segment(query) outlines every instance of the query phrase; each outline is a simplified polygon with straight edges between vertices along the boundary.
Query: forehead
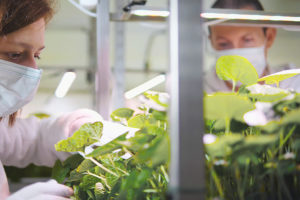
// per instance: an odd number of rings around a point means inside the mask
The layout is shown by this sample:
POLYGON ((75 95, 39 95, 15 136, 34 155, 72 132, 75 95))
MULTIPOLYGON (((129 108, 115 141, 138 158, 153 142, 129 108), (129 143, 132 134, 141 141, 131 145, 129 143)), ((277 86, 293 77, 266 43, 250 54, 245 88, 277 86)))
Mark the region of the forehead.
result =
POLYGON ((256 27, 238 26, 226 26, 218 25, 216 26, 212 26, 210 27, 211 35, 214 38, 218 37, 231 38, 241 37, 247 35, 251 35, 257 37, 264 37, 263 29, 260 27, 256 27))

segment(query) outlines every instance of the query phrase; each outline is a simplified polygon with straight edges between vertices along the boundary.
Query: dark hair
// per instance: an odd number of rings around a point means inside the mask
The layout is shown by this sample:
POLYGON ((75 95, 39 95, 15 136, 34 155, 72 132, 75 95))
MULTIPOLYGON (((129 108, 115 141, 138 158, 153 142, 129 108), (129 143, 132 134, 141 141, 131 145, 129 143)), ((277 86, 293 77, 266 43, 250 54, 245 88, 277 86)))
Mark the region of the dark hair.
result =
POLYGON ((254 7, 253 8, 254 10, 258 10, 263 11, 264 9, 261 3, 257 0, 217 0, 212 6, 212 8, 216 8, 231 9, 239 9, 244 8, 248 6, 254 7))
POLYGON ((1 17, 0 26, 0 35, 6 35, 10 33, 14 32, 24 27, 33 23, 43 17, 47 23, 52 18, 54 11, 53 6, 54 0, 0 0, 1 17))
MULTIPOLYGON (((29 25, 42 18, 44 18, 46 23, 51 19, 54 13, 54 0, 0 0, 0 37, 14 32, 29 25)), ((10 117, 8 122, 11 127, 14 123, 18 114, 18 111, 8 116, 10 117)), ((4 118, 0 117, 0 121, 4 118)))
MULTIPOLYGON (((264 11, 264 9, 262 5, 259 1, 260 0, 217 0, 212 6, 212 8, 225 9, 241 9, 247 7, 251 7, 255 10, 262 11, 264 11)), ((263 27, 263 31, 265 35, 266 34, 267 28, 265 27, 263 27)), ((211 34, 211 31, 209 27, 209 31, 211 34)))

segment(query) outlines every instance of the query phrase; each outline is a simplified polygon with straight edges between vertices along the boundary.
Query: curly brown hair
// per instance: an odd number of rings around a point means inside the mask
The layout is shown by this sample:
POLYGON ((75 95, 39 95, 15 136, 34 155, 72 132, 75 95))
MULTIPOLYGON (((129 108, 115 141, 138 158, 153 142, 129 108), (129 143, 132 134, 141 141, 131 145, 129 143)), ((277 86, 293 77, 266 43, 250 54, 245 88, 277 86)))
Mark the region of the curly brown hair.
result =
MULTIPOLYGON (((0 37, 7 35, 25 27, 29 25, 42 18, 44 18, 46 23, 50 21, 53 16, 54 12, 54 6, 55 0, 0 0, 0 37)), ((15 112, 9 116, 9 124, 11 127, 14 123, 19 112, 15 112)), ((3 119, 0 117, 0 121, 3 119)))

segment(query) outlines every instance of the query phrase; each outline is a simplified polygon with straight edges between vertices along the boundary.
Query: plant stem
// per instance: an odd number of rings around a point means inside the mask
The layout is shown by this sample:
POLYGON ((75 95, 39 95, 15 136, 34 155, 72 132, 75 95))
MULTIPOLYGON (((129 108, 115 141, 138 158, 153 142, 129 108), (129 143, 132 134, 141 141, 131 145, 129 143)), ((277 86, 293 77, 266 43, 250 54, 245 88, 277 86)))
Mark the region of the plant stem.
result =
POLYGON ((226 130, 225 128, 225 134, 228 135, 229 135, 230 131, 230 119, 231 118, 227 117, 225 119, 225 126, 226 130))
POLYGON ((89 159, 95 164, 101 168, 105 171, 117 177, 120 177, 118 175, 105 167, 94 159, 95 158, 88 157, 88 159, 89 159))
POLYGON ((165 169, 164 166, 162 166, 160 167, 162 172, 163 172, 163 176, 164 175, 167 182, 169 182, 169 178, 168 174, 167 174, 165 169))
POLYGON ((220 184, 220 180, 217 175, 214 169, 212 167, 211 169, 211 173, 216 186, 220 196, 221 196, 221 199, 224 199, 224 195, 221 183, 220 184))
POLYGON ((232 92, 235 92, 236 82, 237 81, 232 80, 232 92))
POLYGON ((108 184, 105 178, 102 177, 92 173, 88 171, 87 172, 86 174, 93 176, 100 179, 100 180, 104 181, 105 184, 110 191, 111 189, 111 188, 108 184))

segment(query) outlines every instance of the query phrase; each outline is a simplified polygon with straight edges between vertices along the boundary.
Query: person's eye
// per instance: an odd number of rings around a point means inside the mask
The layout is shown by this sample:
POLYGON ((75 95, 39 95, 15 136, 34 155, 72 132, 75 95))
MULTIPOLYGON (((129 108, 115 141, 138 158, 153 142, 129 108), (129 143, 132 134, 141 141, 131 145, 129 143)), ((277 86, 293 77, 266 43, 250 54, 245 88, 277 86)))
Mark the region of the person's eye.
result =
POLYGON ((8 58, 12 60, 17 60, 21 58, 22 57, 22 53, 16 52, 10 52, 8 53, 7 54, 8 58))
POLYGON ((221 42, 223 43, 218 43, 218 47, 221 49, 226 49, 230 48, 230 44, 228 43, 221 42))
POLYGON ((34 58, 36 58, 38 60, 42 59, 41 58, 39 53, 38 55, 35 55, 34 58))
POLYGON ((246 38, 245 37, 244 42, 249 43, 253 42, 255 40, 252 38, 246 38))

